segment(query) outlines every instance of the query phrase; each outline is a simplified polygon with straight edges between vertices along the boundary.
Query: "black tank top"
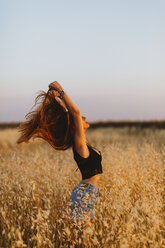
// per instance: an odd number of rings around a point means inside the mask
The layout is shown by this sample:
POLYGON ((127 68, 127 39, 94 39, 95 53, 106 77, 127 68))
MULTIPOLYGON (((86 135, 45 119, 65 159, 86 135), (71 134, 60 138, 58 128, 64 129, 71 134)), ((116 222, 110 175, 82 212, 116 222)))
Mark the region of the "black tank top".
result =
POLYGON ((103 173, 102 166, 101 162, 102 160, 101 152, 99 150, 100 154, 93 149, 89 144, 87 144, 89 151, 89 156, 86 158, 84 158, 77 153, 74 147, 74 144, 72 148, 73 148, 74 160, 75 160, 82 175, 82 179, 86 179, 91 177, 97 174, 101 174, 103 173))

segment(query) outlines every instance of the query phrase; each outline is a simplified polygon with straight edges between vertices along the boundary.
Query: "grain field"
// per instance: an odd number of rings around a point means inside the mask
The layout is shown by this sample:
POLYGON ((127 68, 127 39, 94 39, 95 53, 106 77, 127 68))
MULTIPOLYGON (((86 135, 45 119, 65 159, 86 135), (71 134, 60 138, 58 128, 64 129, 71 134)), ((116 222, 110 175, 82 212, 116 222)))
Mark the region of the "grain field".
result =
POLYGON ((96 206, 96 216, 93 223, 86 221, 81 225, 77 225, 69 219, 68 212, 68 203, 71 192, 81 179, 81 175, 73 158, 72 149, 64 151, 56 151, 48 144, 40 139, 35 139, 26 144, 17 145, 18 129, 10 129, 0 130, 0 247, 7 248, 25 247, 48 248, 64 247, 111 248, 130 248, 134 247, 141 248, 146 247, 161 248, 165 247, 165 193, 165 188, 164 184, 165 180, 165 130, 161 129, 147 129, 126 128, 104 128, 87 130, 87 139, 89 143, 99 149, 102 153, 102 158, 103 173, 100 180, 99 185, 101 195, 96 206))

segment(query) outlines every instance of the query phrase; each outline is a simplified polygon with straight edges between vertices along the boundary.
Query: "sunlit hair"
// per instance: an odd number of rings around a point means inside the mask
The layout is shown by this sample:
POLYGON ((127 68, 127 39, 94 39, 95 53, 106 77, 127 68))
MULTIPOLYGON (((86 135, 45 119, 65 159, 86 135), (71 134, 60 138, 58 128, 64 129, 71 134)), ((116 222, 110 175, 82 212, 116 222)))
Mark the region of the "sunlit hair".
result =
POLYGON ((62 101, 59 97, 55 97, 52 89, 49 89, 47 93, 43 91, 40 91, 38 96, 36 97, 34 106, 40 104, 36 110, 29 112, 26 116, 26 121, 20 124, 19 128, 19 132, 21 132, 21 135, 17 141, 17 145, 23 142, 28 142, 32 138, 41 138, 48 142, 53 148, 60 150, 64 150, 72 146, 73 142, 73 136, 74 128, 73 119, 71 115, 64 106, 61 105, 62 101), (42 100, 39 102, 37 101, 42 100))

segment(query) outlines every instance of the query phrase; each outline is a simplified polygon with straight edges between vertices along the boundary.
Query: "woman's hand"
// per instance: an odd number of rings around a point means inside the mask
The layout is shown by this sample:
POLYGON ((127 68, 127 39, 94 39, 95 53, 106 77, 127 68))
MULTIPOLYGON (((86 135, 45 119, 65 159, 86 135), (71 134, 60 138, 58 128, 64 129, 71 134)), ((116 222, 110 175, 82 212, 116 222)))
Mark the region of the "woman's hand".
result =
POLYGON ((49 88, 52 89, 53 89, 59 92, 63 90, 62 86, 56 81, 52 82, 50 85, 49 83, 49 88))
POLYGON ((49 89, 53 89, 53 92, 56 99, 59 104, 63 107, 65 111, 67 111, 66 104, 61 99, 60 91, 64 90, 63 89, 61 85, 56 81, 52 82, 54 83, 49 84, 49 89))
POLYGON ((53 93, 55 97, 57 97, 61 98, 61 96, 59 92, 55 90, 53 90, 53 93))

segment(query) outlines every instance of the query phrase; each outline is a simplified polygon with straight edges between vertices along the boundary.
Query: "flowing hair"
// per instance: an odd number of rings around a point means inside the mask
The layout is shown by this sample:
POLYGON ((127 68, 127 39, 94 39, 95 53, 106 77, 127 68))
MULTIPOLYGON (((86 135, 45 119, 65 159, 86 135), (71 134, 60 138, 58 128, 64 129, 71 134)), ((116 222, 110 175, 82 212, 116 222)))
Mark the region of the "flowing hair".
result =
POLYGON ((67 109, 63 107, 62 101, 59 97, 55 97, 52 89, 49 89, 47 93, 43 91, 40 91, 39 95, 36 97, 34 106, 32 108, 37 105, 39 100, 41 100, 39 107, 35 110, 30 112, 25 116, 26 120, 20 124, 19 128, 19 132, 21 132, 21 135, 17 141, 17 144, 24 142, 28 143, 31 138, 41 138, 48 142, 52 147, 58 150, 65 150, 73 145, 73 140, 74 122, 72 116, 67 109))

